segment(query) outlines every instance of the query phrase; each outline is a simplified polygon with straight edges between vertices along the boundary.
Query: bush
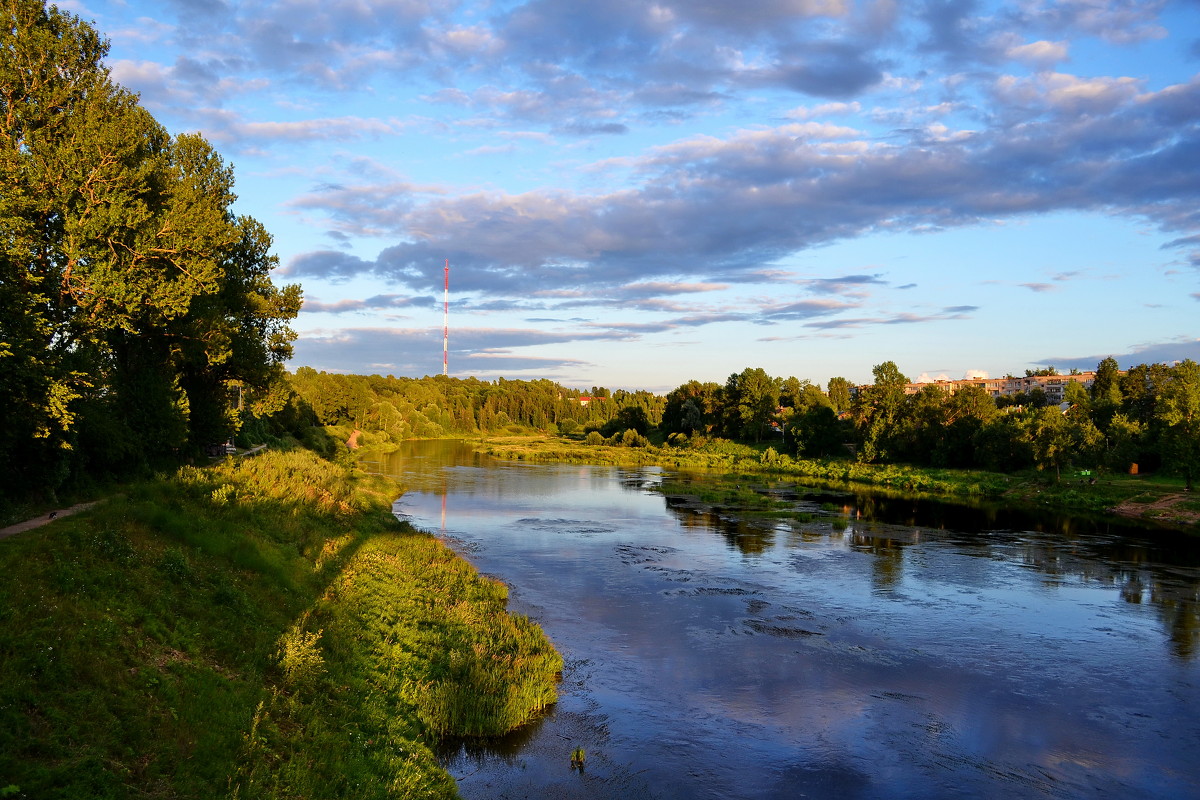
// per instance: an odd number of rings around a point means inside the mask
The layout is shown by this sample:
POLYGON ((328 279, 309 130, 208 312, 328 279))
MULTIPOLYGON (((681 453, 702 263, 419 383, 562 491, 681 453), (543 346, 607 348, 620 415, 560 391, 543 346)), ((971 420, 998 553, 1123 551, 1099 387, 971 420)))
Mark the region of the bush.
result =
POLYGON ((325 672, 325 662, 319 646, 322 631, 304 632, 298 624, 287 631, 280 637, 277 655, 286 685, 294 689, 304 689, 312 687, 325 672))
POLYGON ((605 444, 605 440, 601 433, 596 430, 592 430, 587 435, 585 439, 585 443, 590 446, 599 446, 605 444))
POLYGON ((633 428, 629 428, 624 431, 620 438, 620 445, 626 447, 647 447, 651 444, 646 437, 633 428))

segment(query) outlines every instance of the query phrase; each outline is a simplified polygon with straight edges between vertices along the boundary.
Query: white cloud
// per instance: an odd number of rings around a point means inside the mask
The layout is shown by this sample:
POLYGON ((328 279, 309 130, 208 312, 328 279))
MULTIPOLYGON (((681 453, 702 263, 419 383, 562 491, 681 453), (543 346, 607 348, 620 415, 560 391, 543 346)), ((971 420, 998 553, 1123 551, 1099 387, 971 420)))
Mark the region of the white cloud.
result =
POLYGON ((1099 113, 1108 112, 1137 96, 1143 84, 1142 80, 1129 77, 1116 77, 1084 78, 1062 73, 1043 73, 1031 78, 1020 78, 1012 76, 1003 76, 995 82, 996 93, 1004 103, 1034 107, 1043 107, 1063 113, 1099 113))
POLYGON ((1026 44, 1009 47, 1006 52, 1006 56, 1011 59, 1032 65, 1040 69, 1047 69, 1060 62, 1067 60, 1069 56, 1069 44, 1064 41, 1051 42, 1044 39, 1026 44))

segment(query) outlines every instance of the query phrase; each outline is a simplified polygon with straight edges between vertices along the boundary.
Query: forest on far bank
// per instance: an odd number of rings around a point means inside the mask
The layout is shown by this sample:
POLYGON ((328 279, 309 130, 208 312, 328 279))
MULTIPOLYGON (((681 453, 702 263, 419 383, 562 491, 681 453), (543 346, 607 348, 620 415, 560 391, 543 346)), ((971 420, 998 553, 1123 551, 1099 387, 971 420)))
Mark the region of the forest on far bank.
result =
POLYGON ((388 446, 404 439, 536 431, 581 438, 594 445, 699 448, 719 439, 770 443, 779 452, 806 458, 846 458, 868 463, 895 463, 1008 472, 1034 468, 1060 473, 1066 468, 1151 471, 1162 470, 1192 480, 1200 471, 1200 366, 1189 360, 1174 365, 1144 364, 1122 372, 1111 357, 1099 362, 1093 384, 1067 383, 1065 408, 1048 402, 1042 391, 997 399, 975 385, 951 393, 934 384, 906 395, 908 380, 890 360, 873 368, 874 384, 856 388, 843 378, 832 378, 825 388, 804 379, 774 377, 757 367, 730 375, 724 383, 689 381, 664 396, 594 387, 588 392, 569 389, 549 380, 461 379, 438 376, 421 379, 331 374, 300 367, 289 379, 294 392, 289 425, 343 426, 363 431, 372 446, 388 446))

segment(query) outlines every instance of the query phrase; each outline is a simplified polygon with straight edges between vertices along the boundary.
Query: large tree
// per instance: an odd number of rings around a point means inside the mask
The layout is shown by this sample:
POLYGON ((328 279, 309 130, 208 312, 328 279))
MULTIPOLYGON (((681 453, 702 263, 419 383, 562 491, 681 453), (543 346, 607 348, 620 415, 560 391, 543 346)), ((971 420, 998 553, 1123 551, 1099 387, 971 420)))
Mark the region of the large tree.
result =
POLYGON ((721 386, 714 382, 701 382, 692 380, 674 389, 667 395, 660 428, 666 433, 705 434, 715 424, 721 395, 721 386))
POLYGON ((729 376, 722 393, 725 431, 728 436, 759 441, 767 434, 770 424, 778 412, 782 380, 768 375, 762 368, 749 368, 729 376))
POLYGON ((839 376, 829 379, 827 386, 827 393, 833 409, 840 414, 850 410, 852 402, 851 384, 848 379, 839 376))
POLYGON ((1200 364, 1188 359, 1175 366, 1161 388, 1158 397, 1157 421, 1163 426, 1163 449, 1167 465, 1185 476, 1187 489, 1191 491, 1194 487, 1195 476, 1200 473, 1200 364))
POLYGON ((123 461, 227 436, 237 426, 232 389, 241 384, 261 389, 279 376, 281 361, 291 355, 287 323, 299 308, 299 288, 276 289, 270 282, 270 238, 252 219, 235 219, 232 171, 199 135, 170 136, 139 104, 136 96, 112 82, 102 63, 108 45, 88 24, 38 0, 6 0, 0 10, 0 405, 7 413, 0 444, 0 481, 10 492, 24 483, 51 490, 72 470, 118 458, 123 461), (99 441, 108 453, 82 452, 99 441))
POLYGON ((863 462, 884 461, 889 459, 897 423, 905 403, 905 390, 909 380, 891 360, 873 367, 874 384, 860 389, 856 398, 853 411, 859 434, 858 458, 863 462))

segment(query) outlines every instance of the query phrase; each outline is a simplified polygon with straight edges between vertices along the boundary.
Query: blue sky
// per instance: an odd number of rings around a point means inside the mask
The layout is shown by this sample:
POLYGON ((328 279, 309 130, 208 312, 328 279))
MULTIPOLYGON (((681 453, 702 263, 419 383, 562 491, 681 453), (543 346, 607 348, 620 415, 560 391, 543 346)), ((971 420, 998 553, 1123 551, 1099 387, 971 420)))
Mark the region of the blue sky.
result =
POLYGON ((330 371, 418 376, 441 372, 443 262, 451 261, 450 374, 462 377, 549 378, 569 386, 669 390, 690 379, 721 381, 748 366, 823 383, 836 374, 867 383, 873 365, 892 359, 910 378, 1015 373, 1046 364, 1087 369, 1111 354, 1124 366, 1200 355, 1200 0, 1019 0, 1015 2, 852 0, 532 0, 526 3, 437 0, 127 0, 68 0, 58 5, 92 22, 112 41, 108 65, 171 132, 202 132, 237 170, 238 212, 256 217, 274 234, 281 283, 299 282, 306 296, 293 363, 330 371))

